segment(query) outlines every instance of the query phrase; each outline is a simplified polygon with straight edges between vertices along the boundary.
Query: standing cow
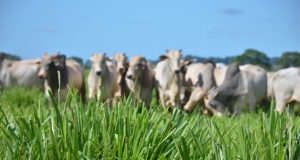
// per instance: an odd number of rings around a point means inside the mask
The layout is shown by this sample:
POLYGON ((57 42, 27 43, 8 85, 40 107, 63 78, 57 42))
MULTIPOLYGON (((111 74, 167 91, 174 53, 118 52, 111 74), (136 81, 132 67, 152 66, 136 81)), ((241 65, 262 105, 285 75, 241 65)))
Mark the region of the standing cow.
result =
POLYGON ((106 55, 107 54, 103 53, 101 54, 94 54, 90 59, 93 63, 90 73, 88 77, 89 99, 93 99, 96 94, 98 98, 99 96, 100 98, 101 88, 105 88, 104 89, 102 96, 102 102, 113 99, 115 94, 118 90, 117 78, 117 74, 116 67, 106 55))
POLYGON ((39 72, 40 68, 41 59, 40 58, 29 60, 24 60, 18 61, 10 60, 6 59, 6 54, 4 53, 0 53, 0 88, 13 86, 18 85, 29 87, 43 88, 43 80, 38 77, 37 73, 39 72))
POLYGON ((114 57, 114 61, 117 68, 117 78, 118 90, 115 95, 117 97, 128 97, 130 93, 130 89, 128 87, 126 83, 126 75, 128 68, 128 64, 129 66, 128 58, 125 53, 121 53, 119 54, 115 54, 114 57))
POLYGON ((76 88, 78 90, 78 94, 83 102, 85 102, 85 90, 84 73, 83 69, 80 65, 80 64, 73 60, 66 60, 66 56, 59 53, 57 53, 54 55, 48 55, 46 52, 42 61, 42 65, 41 69, 38 74, 39 77, 45 79, 45 91, 47 96, 50 102, 50 97, 48 91, 50 90, 53 94, 57 101, 59 96, 61 101, 65 101, 67 97, 68 92, 73 90, 72 89, 72 88, 76 88), (58 91, 59 87, 60 89, 59 95, 58 96, 58 91), (59 79, 59 75, 60 73, 60 77, 59 79))
POLYGON ((250 65, 246 65, 239 67, 238 63, 233 63, 228 67, 224 81, 221 86, 216 89, 211 90, 209 94, 205 98, 205 103, 207 108, 211 110, 214 114, 219 116, 226 112, 229 115, 235 112, 237 115, 241 114, 243 108, 248 108, 249 110, 253 110, 258 102, 265 98, 267 93, 267 80, 266 73, 264 69, 258 66, 250 65))
MULTIPOLYGON (((276 110, 280 112, 281 113, 283 112, 287 104, 299 103, 300 101, 300 68, 293 67, 289 67, 291 68, 282 69, 274 73, 272 86, 273 88, 273 92, 275 97, 276 105, 276 110)), ((293 114, 294 110, 294 106, 290 104, 290 113, 293 114)))
POLYGON ((152 96, 152 90, 154 86, 154 72, 152 68, 152 65, 142 56, 134 56, 130 61, 128 70, 126 76, 126 82, 128 86, 133 93, 136 98, 139 98, 140 102, 145 102, 147 109, 151 108, 150 107, 150 103, 152 96))
POLYGON ((166 50, 167 54, 168 55, 164 55, 160 56, 160 60, 161 60, 156 66, 154 70, 155 72, 155 76, 156 86, 158 89, 159 95, 163 108, 166 109, 168 105, 171 105, 178 109, 179 109, 180 105, 180 91, 181 87, 180 74, 180 63, 181 57, 182 55, 181 50, 166 50))

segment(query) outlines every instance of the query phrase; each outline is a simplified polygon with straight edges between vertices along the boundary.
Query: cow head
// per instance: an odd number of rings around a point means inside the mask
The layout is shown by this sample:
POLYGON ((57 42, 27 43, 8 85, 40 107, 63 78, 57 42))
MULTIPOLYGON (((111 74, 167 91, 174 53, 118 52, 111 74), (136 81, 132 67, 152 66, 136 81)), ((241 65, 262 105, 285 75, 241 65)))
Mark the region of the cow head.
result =
POLYGON ((205 97, 205 101, 206 107, 216 114, 217 115, 221 115, 226 112, 226 115, 230 115, 232 112, 232 105, 239 97, 244 95, 246 94, 246 90, 245 90, 241 81, 241 74, 238 63, 232 63, 227 69, 224 81, 217 89, 214 88, 210 90, 208 95, 205 97))
POLYGON ((222 116, 226 109, 225 103, 221 96, 220 95, 220 90, 215 88, 212 88, 207 94, 204 99, 205 106, 211 111, 215 114, 213 115, 222 116))
POLYGON ((121 75, 127 74, 126 73, 126 72, 128 68, 128 58, 125 53, 117 54, 118 53, 114 54, 114 60, 116 64, 117 70, 121 75))
POLYGON ((182 51, 180 50, 166 50, 167 54, 168 55, 164 55, 160 56, 160 60, 168 60, 169 62, 169 64, 172 70, 175 74, 179 74, 180 72, 181 67, 180 62, 182 54, 182 51))
POLYGON ((54 73, 55 75, 57 72, 57 71, 62 69, 66 67, 66 56, 64 55, 60 55, 59 51, 58 53, 54 54, 55 55, 50 55, 46 53, 45 52, 44 57, 41 62, 38 62, 36 63, 40 63, 41 67, 39 72, 38 75, 41 78, 45 78, 43 79, 49 78, 50 74, 54 73))
POLYGON ((109 57, 106 57, 106 53, 96 53, 98 54, 93 54, 93 55, 90 59, 93 63, 94 70, 96 75, 98 76, 105 75, 107 65, 106 67, 106 61, 111 59, 107 58, 109 57))
POLYGON ((192 59, 184 58, 180 60, 180 69, 183 74, 187 73, 186 72, 187 66, 189 66, 191 64, 196 62, 198 60, 194 59, 192 59))
POLYGON ((146 57, 140 56, 136 56, 132 58, 129 64, 129 66, 126 76, 127 74, 127 78, 130 79, 134 80, 138 78, 147 68, 147 62, 145 58, 146 57))

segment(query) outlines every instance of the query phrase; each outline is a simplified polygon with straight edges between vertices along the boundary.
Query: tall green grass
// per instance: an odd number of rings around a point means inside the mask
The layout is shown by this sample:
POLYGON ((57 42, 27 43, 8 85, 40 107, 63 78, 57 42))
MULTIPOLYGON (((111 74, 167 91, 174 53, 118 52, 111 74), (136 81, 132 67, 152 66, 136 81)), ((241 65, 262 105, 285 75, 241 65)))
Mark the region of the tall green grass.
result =
POLYGON ((43 92, 38 90, 30 91, 23 88, 14 88, 3 91, 0 96, 0 159, 164 159, 289 159, 300 159, 300 118, 286 114, 280 115, 272 109, 267 113, 259 111, 258 113, 246 113, 238 117, 210 117, 196 113, 189 115, 179 111, 172 114, 164 111, 153 103, 150 110, 142 109, 140 112, 137 108, 138 103, 131 102, 129 98, 119 102, 115 108, 109 103, 90 102, 84 106, 78 99, 70 94, 65 103, 57 103, 53 100, 53 107, 48 104, 43 92))

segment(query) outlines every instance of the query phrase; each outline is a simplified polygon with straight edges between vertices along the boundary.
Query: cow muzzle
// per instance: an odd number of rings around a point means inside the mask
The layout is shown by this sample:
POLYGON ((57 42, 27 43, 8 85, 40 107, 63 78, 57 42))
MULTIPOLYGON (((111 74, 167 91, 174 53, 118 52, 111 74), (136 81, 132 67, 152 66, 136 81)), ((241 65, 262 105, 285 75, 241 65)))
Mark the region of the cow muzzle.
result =
POLYGON ((96 71, 96 75, 101 76, 102 72, 100 71, 96 71))
POLYGON ((42 70, 38 73, 38 77, 42 79, 46 78, 46 72, 42 70))

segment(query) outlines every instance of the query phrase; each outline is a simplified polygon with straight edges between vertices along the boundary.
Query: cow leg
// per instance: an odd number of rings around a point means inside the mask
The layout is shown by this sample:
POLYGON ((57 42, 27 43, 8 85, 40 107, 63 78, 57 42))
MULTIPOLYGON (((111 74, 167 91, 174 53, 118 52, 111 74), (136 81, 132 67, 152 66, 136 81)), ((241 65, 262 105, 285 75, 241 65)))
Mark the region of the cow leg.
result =
POLYGON ((281 113, 284 111, 286 105, 286 101, 282 99, 278 100, 276 98, 276 105, 275 110, 281 113))
POLYGON ((290 115, 294 115, 294 107, 296 103, 294 102, 292 103, 290 103, 289 108, 289 113, 290 115))
POLYGON ((183 109, 189 113, 193 111, 197 104, 198 103, 200 102, 206 93, 201 87, 196 87, 191 94, 191 95, 187 103, 184 107, 185 108, 183 109))
MULTIPOLYGON (((284 94, 280 92, 279 94, 275 94, 275 98, 276 104, 275 110, 281 113, 283 113, 284 110, 287 104, 288 100, 290 96, 288 95, 284 95, 284 94)), ((277 93, 276 91, 275 93, 277 93)))
POLYGON ((159 89, 159 96, 163 109, 166 110, 167 109, 166 102, 164 97, 165 97, 164 93, 162 89, 159 89))

